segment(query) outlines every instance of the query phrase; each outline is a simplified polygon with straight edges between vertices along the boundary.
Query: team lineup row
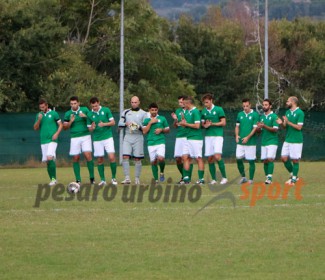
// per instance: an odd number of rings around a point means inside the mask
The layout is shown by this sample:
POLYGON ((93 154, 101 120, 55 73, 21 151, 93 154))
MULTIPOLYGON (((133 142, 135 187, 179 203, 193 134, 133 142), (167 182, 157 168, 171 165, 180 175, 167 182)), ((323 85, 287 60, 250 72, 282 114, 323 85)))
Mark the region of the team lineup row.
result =
MULTIPOLYGON (((77 183, 81 184, 80 163, 80 156, 82 152, 86 160, 91 185, 95 183, 93 154, 97 159, 97 167, 100 178, 100 186, 106 185, 104 162, 105 152, 108 157, 112 176, 111 183, 117 186, 116 172, 117 168, 112 128, 116 123, 109 108, 101 106, 97 97, 91 97, 90 102, 91 111, 86 107, 81 106, 77 96, 71 96, 70 101, 71 109, 65 113, 63 123, 56 111, 52 111, 44 99, 39 100, 39 110, 34 125, 34 130, 40 130, 40 136, 42 155, 42 161, 47 162, 47 169, 50 180, 49 186, 53 186, 57 183, 55 162, 58 136, 63 129, 70 130, 71 141, 69 154, 72 158, 74 175, 77 183)), ((302 130, 304 119, 304 113, 298 106, 298 99, 294 96, 290 96, 286 103, 288 109, 282 119, 272 111, 272 102, 268 99, 263 100, 263 108, 264 114, 260 115, 252 109, 249 99, 242 99, 242 111, 238 113, 235 127, 237 168, 241 176, 240 183, 253 182, 255 171, 256 149, 256 139, 259 133, 262 138, 261 154, 266 178, 265 184, 271 184, 274 170, 274 161, 278 145, 278 127, 286 128, 286 134, 281 153, 281 157, 284 165, 290 174, 290 178, 286 183, 293 185, 298 180, 299 162, 301 157, 303 142, 302 130), (244 159, 249 162, 249 178, 245 175, 244 159)), ((204 155, 207 159, 211 180, 209 184, 217 184, 215 163, 217 163, 222 176, 219 184, 224 184, 228 182, 225 165, 222 158, 224 126, 226 126, 226 118, 223 108, 214 104, 212 94, 208 93, 201 98, 204 106, 202 111, 195 107, 193 97, 179 96, 178 100, 179 108, 171 115, 174 121, 173 125, 177 130, 174 155, 177 167, 181 175, 180 184, 189 184, 192 178, 193 160, 197 161, 198 169, 198 177, 197 184, 204 184, 203 140, 205 145, 204 155)), ((122 162, 123 172, 125 177, 121 184, 131 184, 130 173, 130 159, 133 158, 135 163, 135 184, 140 184, 140 180, 142 165, 141 161, 144 157, 144 135, 147 135, 148 150, 153 177, 156 182, 162 182, 166 179, 164 175, 165 163, 165 134, 170 132, 170 128, 166 118, 158 114, 158 107, 156 103, 149 104, 149 113, 140 108, 140 99, 134 95, 131 99, 131 107, 123 112, 118 123, 119 130, 124 133, 122 150, 123 158, 122 162)))

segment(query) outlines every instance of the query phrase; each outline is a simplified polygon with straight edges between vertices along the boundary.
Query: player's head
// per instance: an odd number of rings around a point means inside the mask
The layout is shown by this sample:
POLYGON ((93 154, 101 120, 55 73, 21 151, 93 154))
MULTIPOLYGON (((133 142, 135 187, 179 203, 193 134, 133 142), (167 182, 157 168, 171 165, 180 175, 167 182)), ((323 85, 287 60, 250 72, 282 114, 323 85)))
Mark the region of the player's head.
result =
POLYGON ((202 98, 203 105, 208 109, 210 110, 212 108, 213 102, 214 97, 213 96, 211 93, 206 93, 202 98))
POLYGON ((140 104, 140 101, 138 97, 137 96, 133 96, 131 99, 131 105, 132 109, 138 109, 140 104))
POLYGON ((78 109, 80 105, 79 98, 77 96, 74 96, 70 97, 70 105, 72 110, 74 111, 78 110, 78 109))
POLYGON ((45 112, 47 112, 48 108, 48 104, 46 100, 42 98, 43 99, 38 100, 40 101, 38 102, 40 111, 45 112))
POLYGON ((291 98, 290 96, 286 102, 286 107, 290 109, 292 108, 296 108, 298 106, 298 102, 299 102, 297 97, 295 96, 291 96, 291 98))
POLYGON ((155 103, 151 103, 148 108, 149 110, 149 114, 150 112, 151 117, 156 117, 158 114, 158 105, 155 103))
POLYGON ((251 106, 250 99, 246 98, 245 97, 242 101, 242 105, 243 109, 245 112, 245 113, 249 113, 251 109, 251 106))
POLYGON ((194 101, 193 97, 189 96, 185 97, 183 100, 184 108, 188 110, 193 108, 194 106, 194 101))
POLYGON ((184 108, 184 99, 187 97, 183 95, 180 96, 178 96, 178 103, 181 108, 184 108))
POLYGON ((89 102, 90 102, 90 105, 91 107, 94 112, 98 112, 98 111, 100 108, 100 102, 98 98, 96 97, 92 97, 89 102))
POLYGON ((266 98, 266 99, 263 100, 262 107, 263 107, 263 111, 267 113, 267 112, 271 111, 272 105, 272 104, 271 100, 266 98))

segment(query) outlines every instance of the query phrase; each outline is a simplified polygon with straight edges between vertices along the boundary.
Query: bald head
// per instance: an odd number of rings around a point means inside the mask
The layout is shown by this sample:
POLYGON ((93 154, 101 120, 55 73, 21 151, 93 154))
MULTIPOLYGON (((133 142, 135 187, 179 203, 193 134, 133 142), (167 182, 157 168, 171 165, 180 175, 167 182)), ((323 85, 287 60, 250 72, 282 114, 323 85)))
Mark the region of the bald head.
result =
POLYGON ((296 96, 293 96, 289 97, 286 103, 286 107, 293 110, 296 108, 297 108, 298 102, 298 98, 296 96))
POLYGON ((140 103, 140 101, 138 97, 137 96, 133 96, 131 99, 131 105, 132 109, 135 109, 139 107, 140 103))

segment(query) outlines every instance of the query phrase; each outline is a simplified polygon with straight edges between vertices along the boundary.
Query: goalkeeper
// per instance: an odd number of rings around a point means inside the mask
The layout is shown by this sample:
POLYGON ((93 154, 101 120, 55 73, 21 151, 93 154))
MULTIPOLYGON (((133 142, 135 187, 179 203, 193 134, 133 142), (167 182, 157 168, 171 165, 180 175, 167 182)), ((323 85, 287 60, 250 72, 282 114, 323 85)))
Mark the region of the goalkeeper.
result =
POLYGON ((135 184, 140 184, 140 178, 142 166, 141 159, 145 158, 144 157, 144 139, 142 129, 142 124, 144 120, 149 114, 143 110, 139 108, 140 100, 136 95, 131 98, 131 108, 124 110, 120 119, 118 125, 120 129, 124 129, 125 134, 124 137, 122 149, 123 153, 123 162, 122 160, 123 171, 125 178, 121 183, 124 184, 131 184, 130 173, 130 166, 129 161, 132 156, 135 162, 135 184))

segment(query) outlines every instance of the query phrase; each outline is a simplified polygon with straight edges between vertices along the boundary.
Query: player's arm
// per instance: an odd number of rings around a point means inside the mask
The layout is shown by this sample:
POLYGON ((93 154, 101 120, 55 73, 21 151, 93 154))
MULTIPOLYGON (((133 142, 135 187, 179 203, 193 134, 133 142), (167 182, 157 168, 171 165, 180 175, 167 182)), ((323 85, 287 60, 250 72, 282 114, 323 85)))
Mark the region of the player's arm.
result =
POLYGON ((276 126, 271 127, 266 125, 263 123, 259 123, 258 129, 259 127, 267 130, 271 132, 275 132, 278 131, 278 127, 276 126))
POLYGON ((244 144, 248 142, 250 138, 254 135, 257 129, 257 126, 255 125, 254 124, 253 128, 249 134, 250 135, 245 136, 247 137, 242 138, 242 143, 244 144))
POLYGON ((235 130, 235 135, 236 143, 239 143, 240 136, 239 135, 239 128, 240 124, 238 123, 236 123, 235 130))
POLYGON ((125 128, 126 126, 126 115, 127 111, 126 110, 124 111, 123 112, 119 120, 118 124, 118 128, 121 129, 125 128))
POLYGON ((34 124, 33 128, 35 129, 33 130, 39 130, 41 121, 43 116, 41 113, 39 113, 36 121, 34 124))
POLYGON ((56 132, 52 137, 52 140, 56 140, 59 136, 59 135, 61 132, 63 128, 63 125, 61 120, 59 120, 61 119, 57 120, 58 128, 56 132))
POLYGON ((101 122, 101 120, 98 124, 99 127, 109 126, 113 126, 115 125, 115 121, 114 118, 110 118, 108 122, 101 122))
POLYGON ((75 115, 74 114, 68 115, 67 113, 64 117, 63 128, 64 130, 68 130, 71 126, 75 119, 75 115))
POLYGON ((155 130, 155 134, 165 133, 164 134, 171 132, 170 131, 170 129, 167 121, 164 117, 163 124, 163 128, 158 128, 155 130))
POLYGON ((226 118, 224 117, 220 117, 219 122, 216 123, 212 123, 211 121, 211 126, 219 126, 223 127, 226 126, 226 118))
POLYGON ((298 122, 298 124, 293 124, 295 123, 290 122, 286 116, 283 117, 284 121, 283 123, 286 125, 290 126, 297 130, 300 130, 298 131, 302 130, 303 124, 303 123, 298 122))
POLYGON ((200 121, 197 121, 193 124, 187 123, 186 120, 183 120, 180 122, 181 126, 197 129, 200 129, 201 123, 200 125, 200 121))
POLYGON ((174 111, 172 114, 171 112, 171 116, 173 119, 173 127, 177 128, 178 126, 179 128, 179 124, 177 116, 174 111))

